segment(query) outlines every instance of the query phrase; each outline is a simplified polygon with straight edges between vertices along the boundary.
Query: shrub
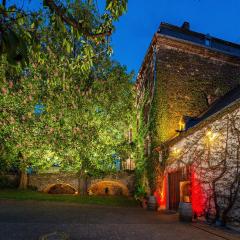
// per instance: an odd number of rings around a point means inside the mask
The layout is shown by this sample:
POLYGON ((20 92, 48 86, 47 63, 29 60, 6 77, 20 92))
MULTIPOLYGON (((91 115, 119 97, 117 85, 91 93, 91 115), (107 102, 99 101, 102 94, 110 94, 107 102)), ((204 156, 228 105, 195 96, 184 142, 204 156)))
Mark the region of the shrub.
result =
POLYGON ((18 184, 18 182, 17 178, 13 177, 15 178, 12 178, 8 176, 4 175, 0 175, 0 189, 13 188, 17 188, 18 184))
POLYGON ((134 196, 136 200, 138 200, 147 196, 147 194, 144 186, 140 185, 138 186, 136 187, 138 188, 136 188, 134 196))

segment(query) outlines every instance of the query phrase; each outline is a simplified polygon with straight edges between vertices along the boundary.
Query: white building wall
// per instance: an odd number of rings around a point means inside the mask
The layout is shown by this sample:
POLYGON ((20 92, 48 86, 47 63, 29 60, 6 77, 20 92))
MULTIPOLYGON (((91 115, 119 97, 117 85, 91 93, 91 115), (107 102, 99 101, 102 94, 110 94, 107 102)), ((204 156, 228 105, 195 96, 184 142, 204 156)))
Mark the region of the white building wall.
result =
POLYGON ((227 113, 214 121, 197 130, 193 133, 182 139, 170 147, 170 155, 166 169, 166 172, 170 172, 186 166, 191 165, 196 174, 197 181, 199 181, 203 190, 203 196, 205 204, 205 212, 209 211, 213 216, 216 212, 216 206, 219 206, 220 219, 224 215, 228 208, 232 209, 227 214, 227 218, 229 222, 233 222, 240 227, 240 108, 232 112, 227 113))

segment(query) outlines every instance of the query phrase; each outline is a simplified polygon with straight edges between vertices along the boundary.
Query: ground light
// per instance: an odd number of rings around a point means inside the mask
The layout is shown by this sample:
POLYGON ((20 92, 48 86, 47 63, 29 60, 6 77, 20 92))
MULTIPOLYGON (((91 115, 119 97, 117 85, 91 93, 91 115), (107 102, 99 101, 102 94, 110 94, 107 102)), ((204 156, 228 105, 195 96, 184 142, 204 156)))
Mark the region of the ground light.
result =
POLYGON ((204 207, 205 199, 202 186, 200 182, 197 178, 197 175, 194 168, 192 168, 191 175, 191 186, 192 194, 191 198, 192 200, 192 207, 193 211, 197 216, 201 216, 204 212, 205 206, 204 207))
POLYGON ((167 195, 166 197, 167 191, 167 176, 165 175, 163 180, 163 184, 161 194, 160 203, 160 207, 161 209, 165 209, 167 205, 167 197, 166 199, 167 195))

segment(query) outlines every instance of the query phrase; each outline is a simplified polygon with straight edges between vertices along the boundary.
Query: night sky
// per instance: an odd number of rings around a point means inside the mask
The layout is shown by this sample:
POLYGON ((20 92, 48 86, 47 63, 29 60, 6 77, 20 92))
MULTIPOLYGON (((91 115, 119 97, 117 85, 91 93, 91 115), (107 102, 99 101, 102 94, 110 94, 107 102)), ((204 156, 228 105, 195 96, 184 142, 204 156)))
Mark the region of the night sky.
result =
POLYGON ((116 32, 113 37, 114 58, 127 66, 129 71, 133 70, 137 73, 140 67, 148 47, 153 36, 162 21, 181 26, 184 21, 190 21, 190 29, 197 32, 208 33, 213 36, 237 43, 240 43, 240 0, 129 0, 128 11, 126 15, 122 17, 116 25, 116 32))
MULTIPOLYGON (((191 29, 198 32, 207 33, 213 36, 237 43, 240 43, 240 0, 129 0, 128 11, 116 24, 116 31, 112 38, 112 43, 114 51, 113 59, 115 59, 122 64, 127 66, 128 71, 134 70, 137 74, 151 40, 161 21, 170 23, 176 25, 181 26, 184 21, 189 21, 191 29)), ((32 0, 31 6, 39 6, 40 0, 32 0)), ((100 9, 105 0, 98 0, 100 9)), ((24 0, 14 0, 20 2, 24 0)))

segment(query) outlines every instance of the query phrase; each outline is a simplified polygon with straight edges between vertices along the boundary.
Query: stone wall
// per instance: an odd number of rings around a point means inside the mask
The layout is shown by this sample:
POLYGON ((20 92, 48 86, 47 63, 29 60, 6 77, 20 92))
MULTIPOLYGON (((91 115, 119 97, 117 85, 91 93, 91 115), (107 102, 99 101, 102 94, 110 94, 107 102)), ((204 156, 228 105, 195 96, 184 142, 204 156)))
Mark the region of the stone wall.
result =
POLYGON ((236 104, 211 117, 199 126, 195 126, 189 133, 187 132, 181 137, 170 145, 170 155, 167 162, 168 164, 165 173, 167 175, 180 169, 190 168, 191 173, 188 177, 191 182, 192 190, 192 201, 193 209, 199 214, 213 216, 233 224, 240 229, 240 142, 240 103, 234 103, 236 104))
POLYGON ((129 196, 129 191, 127 187, 121 181, 111 180, 103 180, 91 184, 88 190, 90 195, 107 195, 112 196, 110 195, 125 196, 129 196))
POLYGON ((57 173, 41 173, 43 174, 38 174, 30 175, 28 185, 34 187, 36 187, 38 191, 40 191, 47 192, 51 186, 55 185, 56 184, 68 184, 73 187, 77 192, 78 190, 78 179, 76 175, 75 174, 57 173))
MULTIPOLYGON (((65 184, 69 185, 75 189, 76 191, 80 190, 80 192, 88 190, 91 186, 98 183, 103 181, 108 182, 116 183, 116 185, 120 185, 124 186, 127 190, 129 194, 133 193, 134 189, 134 184, 135 178, 133 173, 129 173, 123 172, 125 173, 120 173, 106 176, 102 178, 96 178, 78 179, 77 175, 73 174, 61 173, 46 173, 33 175, 29 176, 29 186, 36 187, 38 191, 42 191, 47 192, 53 186, 57 184, 65 184)), ((125 189, 123 192, 126 193, 125 189)), ((124 194, 124 195, 128 195, 128 194, 124 194)))

